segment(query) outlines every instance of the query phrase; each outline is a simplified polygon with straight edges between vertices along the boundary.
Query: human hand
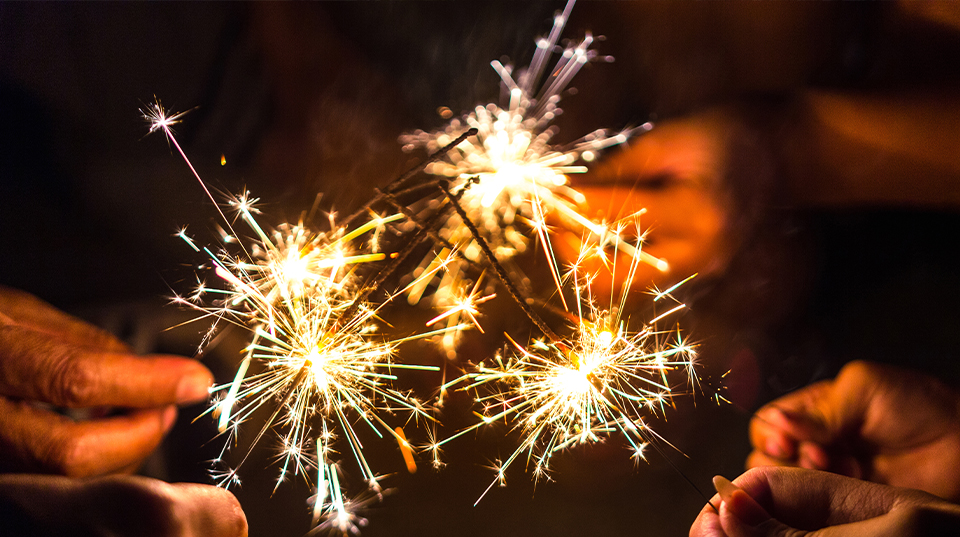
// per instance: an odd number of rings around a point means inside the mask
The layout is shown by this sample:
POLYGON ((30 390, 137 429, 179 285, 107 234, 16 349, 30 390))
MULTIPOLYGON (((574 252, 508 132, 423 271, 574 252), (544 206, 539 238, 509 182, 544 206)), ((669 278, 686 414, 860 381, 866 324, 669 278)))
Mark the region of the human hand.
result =
POLYGON ((176 405, 203 401, 207 396, 213 375, 195 360, 170 356, 138 357, 121 342, 105 332, 65 314, 27 293, 0 286, 0 472, 25 472, 54 473, 74 477, 82 477, 133 471, 160 442, 175 420, 176 405), (123 415, 75 421, 47 409, 50 405, 71 408, 119 407, 132 410, 123 415))
MULTIPOLYGON (((731 123, 725 112, 716 111, 664 123, 633 140, 625 150, 611 149, 609 156, 587 175, 576 180, 573 186, 585 195, 588 207, 581 212, 590 219, 605 222, 613 228, 615 222, 622 221, 624 228, 620 235, 629 243, 635 244, 637 236, 649 229, 642 250, 669 263, 669 271, 663 272, 647 264, 640 264, 634 281, 640 284, 680 279, 695 273, 703 275, 722 271, 727 265, 735 247, 734 237, 725 232, 733 204, 722 183, 727 170, 730 135, 723 125, 731 123)), ((582 248, 596 244, 597 238, 585 233, 576 223, 568 222, 554 243, 561 258, 569 262, 576 261, 582 248)), ((588 256, 584 261, 587 271, 600 273, 601 264, 612 261, 612 248, 607 248, 605 260, 597 256, 588 256)), ((614 285, 622 284, 629 268, 630 258, 619 253, 614 285)), ((604 296, 612 288, 609 281, 599 278, 594 282, 594 290, 604 296)))
POLYGON ((844 367, 835 379, 817 383, 787 395, 761 408, 750 423, 750 437, 754 450, 747 459, 747 468, 769 465, 795 466, 829 471, 880 483, 922 490, 952 501, 960 500, 960 395, 933 378, 893 367, 865 362, 852 362, 844 367))
POLYGON ((960 507, 924 492, 871 483, 820 471, 792 468, 763 467, 749 470, 732 483, 718 476, 715 481, 719 493, 710 501, 720 509, 718 514, 710 505, 704 506, 691 528, 689 537, 750 537, 773 536, 864 537, 926 537, 936 535, 957 535, 960 530, 960 507))
POLYGON ((246 519, 236 499, 230 492, 212 486, 188 483, 169 484, 158 480, 136 476, 113 476, 84 480, 53 476, 9 474, 0 477, 0 534, 24 537, 58 535, 109 535, 119 537, 239 537, 247 535, 246 519))

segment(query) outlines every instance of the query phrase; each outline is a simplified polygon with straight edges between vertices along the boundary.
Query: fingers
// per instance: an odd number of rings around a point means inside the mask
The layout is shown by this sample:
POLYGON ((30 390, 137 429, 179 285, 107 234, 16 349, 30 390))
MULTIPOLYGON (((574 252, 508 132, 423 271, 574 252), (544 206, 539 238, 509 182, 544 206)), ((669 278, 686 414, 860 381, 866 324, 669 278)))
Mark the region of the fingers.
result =
POLYGON ((125 353, 107 352, 81 347, 53 338, 46 334, 18 325, 0 326, 0 395, 45 402, 66 407, 115 406, 141 408, 203 401, 213 380, 211 373, 196 361, 183 358, 162 356, 144 358, 125 353))
POLYGON ((774 519, 770 514, 742 489, 721 476, 714 476, 713 483, 718 492, 701 511, 691 528, 690 537, 756 537, 766 535, 782 535, 778 531, 786 527, 774 519))
POLYGON ((701 117, 676 120, 659 125, 652 131, 631 141, 626 150, 612 153, 591 173, 593 181, 630 187, 636 183, 655 188, 665 181, 679 181, 702 186, 709 186, 716 182, 726 164, 724 130, 724 123, 701 117))
POLYGON ((861 478, 862 474, 859 463, 851 457, 840 454, 829 454, 827 450, 818 444, 810 442, 800 442, 793 450, 796 456, 784 457, 780 456, 776 457, 770 456, 767 451, 755 450, 748 455, 746 469, 762 466, 782 466, 797 467, 815 470, 828 470, 852 477, 861 478))
MULTIPOLYGON (((796 405, 789 413, 780 407, 781 404, 791 404, 791 401, 777 401, 757 412, 750 426, 750 436, 754 449, 747 458, 746 465, 747 469, 763 466, 786 466, 817 470, 825 470, 855 478, 864 478, 865 472, 862 463, 851 453, 835 446, 846 441, 842 436, 844 430, 837 430, 830 425, 830 420, 821 419, 822 412, 801 410, 796 405)), ((817 392, 821 387, 814 387, 812 391, 817 392)))
POLYGON ((753 537, 763 535, 778 535, 782 534, 783 525, 776 520, 755 500, 743 490, 725 478, 718 475, 713 478, 714 485, 722 501, 719 510, 718 519, 723 532, 730 537, 753 537))
POLYGON ((749 454, 746 463, 747 469, 765 466, 777 466, 796 467, 814 470, 830 471, 851 477, 862 478, 863 474, 860 463, 852 456, 841 453, 830 453, 820 445, 809 442, 800 442, 796 449, 796 457, 788 458, 771 457, 761 450, 755 450, 749 454))
POLYGON ((832 381, 824 381, 809 386, 780 398, 760 409, 750 422, 749 435, 754 450, 747 462, 748 467, 770 464, 775 465, 798 466, 814 469, 827 469, 831 462, 825 448, 835 442, 843 430, 837 424, 830 394, 834 387, 832 381))
POLYGON ((598 188, 587 186, 579 188, 587 198, 589 206, 583 212, 588 218, 613 222, 623 219, 626 236, 636 236, 649 229, 644 248, 652 254, 666 258, 670 262, 674 272, 692 267, 699 271, 713 258, 725 256, 731 245, 729 234, 725 233, 727 217, 727 204, 707 192, 687 185, 672 185, 657 191, 633 190, 622 188, 598 188), (638 218, 630 217, 645 210, 638 218), (642 229, 635 229, 638 223, 642 229))
POLYGON ((174 535, 184 537, 243 537, 247 535, 246 519, 235 497, 225 490, 198 484, 168 484, 154 479, 132 476, 115 476, 84 481, 51 476, 23 475, 0 476, 0 512, 10 515, 4 519, 4 529, 23 536, 68 535, 113 535, 119 537, 157 537, 174 535))
POLYGON ((110 334, 58 310, 47 303, 23 291, 0 286, 0 314, 6 317, 9 323, 22 326, 57 337, 62 341, 76 345, 113 352, 130 352, 129 347, 110 334))
POLYGON ((172 405, 163 408, 136 411, 128 415, 78 422, 52 412, 40 409, 23 402, 14 403, 0 397, 0 471, 55 473, 73 477, 97 476, 125 470, 136 466, 154 450, 172 426, 176 416, 176 409, 172 405))
MULTIPOLYGON (((643 250, 669 263, 670 268, 667 274, 644 266, 634 282, 647 285, 651 280, 660 283, 666 279, 684 278, 694 273, 702 274, 725 269, 732 254, 734 240, 724 231, 731 205, 718 187, 725 165, 725 149, 716 130, 719 125, 700 119, 688 119, 668 123, 633 141, 624 151, 614 152, 587 176, 579 178, 574 187, 585 195, 588 207, 582 209, 588 219, 610 223, 625 219, 626 234, 636 236, 648 229, 652 230, 643 250), (629 220, 642 209, 646 211, 639 219, 644 229, 628 229, 635 224, 629 220)), ((567 224, 571 237, 558 240, 560 255, 568 261, 576 260, 581 247, 578 240, 584 236, 581 229, 567 224)), ((627 271, 630 259, 623 255, 617 265, 627 271)), ((601 268, 600 261, 591 261, 586 268, 594 272, 601 268)), ((623 282, 624 274, 617 274, 616 282, 623 282)))
MULTIPOLYGON (((658 259, 666 260, 669 266, 667 273, 644 263, 639 264, 633 280, 640 289, 654 282, 658 284, 677 281, 695 273, 704 274, 722 271, 726 266, 733 250, 723 232, 725 217, 722 208, 704 193, 686 188, 669 188, 664 192, 649 196, 629 192, 625 189, 585 187, 583 191, 589 200, 590 208, 583 209, 583 214, 591 220, 612 222, 618 218, 628 217, 646 206, 648 210, 637 222, 628 218, 622 223, 621 238, 632 245, 636 244, 636 237, 649 229, 642 250, 658 259)), ((631 268, 631 258, 608 245, 600 256, 587 256, 582 265, 586 271, 604 275, 593 283, 597 292, 607 294, 625 281, 631 268), (616 270, 611 283, 607 281, 605 266, 613 265, 614 257, 616 270)), ((561 231, 552 243, 561 259, 570 262, 578 260, 583 248, 598 244, 599 238, 580 228, 577 223, 563 223, 567 230, 561 231)))

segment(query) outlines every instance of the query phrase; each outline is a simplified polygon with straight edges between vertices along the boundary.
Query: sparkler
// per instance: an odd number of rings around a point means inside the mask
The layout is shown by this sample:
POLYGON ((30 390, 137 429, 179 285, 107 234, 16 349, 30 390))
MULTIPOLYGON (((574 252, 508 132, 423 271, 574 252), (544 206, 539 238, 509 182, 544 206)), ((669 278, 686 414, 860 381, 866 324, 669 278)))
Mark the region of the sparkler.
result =
MULTIPOLYGON (((423 148, 433 151, 446 144, 469 127, 477 133, 467 137, 441 159, 426 165, 425 172, 451 179, 454 190, 473 177, 476 182, 463 197, 462 206, 472 221, 481 223, 481 233, 500 262, 506 262, 529 248, 532 235, 542 246, 558 289, 561 285, 558 265, 554 257, 546 224, 547 218, 556 213, 628 254, 666 272, 668 265, 580 214, 577 208, 585 202, 584 196, 569 186, 568 174, 587 172, 587 167, 576 163, 594 161, 598 152, 610 146, 625 142, 629 136, 653 128, 650 123, 614 134, 599 129, 566 146, 550 145, 558 129, 550 124, 561 111, 558 104, 566 87, 583 66, 592 61, 613 61, 591 49, 595 38, 588 33, 580 42, 563 48, 558 61, 541 85, 541 80, 551 56, 558 51, 557 43, 575 2, 569 0, 563 12, 556 15, 549 35, 538 40, 536 51, 529 66, 519 70, 515 78, 512 66, 496 61, 490 63, 500 77, 507 103, 478 106, 464 117, 453 119, 444 129, 434 132, 418 131, 399 137, 405 151, 423 148)), ((438 274, 437 289, 433 296, 434 305, 449 310, 470 283, 464 276, 465 261, 447 264, 447 270, 438 274)), ((475 263, 482 259, 479 247, 463 220, 453 218, 439 231, 443 240, 461 249, 464 260, 475 263)), ((412 304, 418 302, 429 284, 428 280, 410 291, 408 299, 412 304)), ((420 265, 423 272, 438 260, 429 255, 420 265)), ((453 346, 445 344, 449 356, 453 356, 453 346)))
MULTIPOLYGON (((272 238, 260 228, 249 207, 241 203, 238 207, 242 218, 256 231, 258 239, 250 249, 252 258, 234 257, 224 252, 214 255, 204 248, 217 275, 227 284, 225 288, 193 293, 195 298, 211 292, 223 296, 213 307, 204 306, 195 299, 188 302, 218 320, 225 320, 251 329, 253 336, 234 381, 214 389, 214 393, 226 393, 210 410, 219 415, 219 428, 234 435, 259 407, 277 407, 251 444, 250 451, 273 425, 283 429, 280 482, 290 473, 297 475, 313 464, 304 456, 311 448, 312 422, 320 421, 325 436, 335 440, 334 430, 339 430, 370 489, 378 489, 377 477, 366 462, 353 420, 361 421, 380 437, 397 434, 381 417, 382 413, 406 412, 416 419, 429 419, 423 404, 409 393, 391 388, 395 369, 438 370, 434 367, 394 363, 392 358, 397 345, 408 339, 386 340, 376 334, 375 316, 379 308, 358 298, 362 288, 354 265, 384 260, 386 254, 350 251, 353 241, 403 217, 395 215, 374 219, 352 230, 336 227, 330 233, 308 233, 302 225, 279 227, 272 238), (265 371, 247 375, 254 361, 262 363, 265 371)), ((221 476, 220 484, 230 486, 237 471, 233 469, 221 476)))
MULTIPOLYGON (((201 282, 189 297, 175 297, 175 302, 197 309, 213 321, 204 343, 223 321, 249 330, 252 335, 233 382, 211 389, 217 400, 208 411, 218 417, 218 427, 228 438, 218 463, 237 439, 240 427, 260 408, 274 408, 238 465, 215 476, 219 485, 228 487, 239 482, 237 472, 269 429, 282 430, 278 485, 292 474, 308 478, 308 468, 317 468, 315 527, 354 534, 363 521, 352 513, 352 502, 341 494, 336 463, 330 462, 334 443, 342 438, 374 498, 380 495, 378 479, 365 458, 358 428, 364 426, 379 437, 392 436, 406 443, 406 439, 386 422, 384 414, 405 413, 410 421, 431 420, 424 404, 410 393, 393 388, 396 369, 439 371, 437 367, 396 363, 393 358, 397 345, 408 340, 468 328, 461 325, 392 340, 377 334, 377 312, 392 296, 377 305, 367 300, 436 223, 430 222, 399 252, 388 254, 380 250, 380 238, 391 224, 407 217, 402 213, 380 215, 368 209, 367 220, 352 228, 336 224, 331 216, 329 231, 315 232, 302 223, 282 224, 270 232, 257 222, 256 200, 245 193, 229 201, 232 209, 254 234, 246 239, 235 232, 231 220, 220 210, 229 231, 223 235, 224 248, 216 253, 197 245, 184 229, 178 234, 194 251, 205 253, 207 265, 222 283, 211 287, 201 282), (371 278, 361 273, 368 267, 380 268, 371 278), (240 253, 228 252, 227 244, 235 244, 240 253), (250 372, 258 364, 263 371, 250 372)), ((163 130, 197 178, 202 182, 169 129, 183 114, 167 115, 158 101, 143 111, 152 132, 163 130)))
MULTIPOLYGON (((482 388, 493 388, 475 399, 484 408, 478 423, 428 447, 438 465, 440 447, 453 439, 502 419, 512 423, 512 428, 521 431, 522 439, 515 452, 495 466, 496 477, 476 502, 481 500, 495 483, 505 485, 506 469, 525 453, 535 480, 548 477, 552 455, 575 445, 594 442, 613 433, 620 432, 633 449, 633 458, 644 459, 646 446, 665 441, 647 425, 644 417, 664 413, 674 394, 674 386, 668 378, 674 370, 684 370, 691 381, 696 382, 694 367, 696 351, 679 333, 657 330, 656 323, 685 307, 681 304, 649 321, 638 332, 628 330, 629 320, 621 315, 639 258, 633 258, 619 303, 601 308, 590 290, 591 275, 583 274, 579 268, 588 251, 584 250, 564 277, 576 296, 576 318, 570 337, 562 339, 548 329, 543 332, 548 336, 523 345, 508 336, 512 350, 509 356, 497 355, 490 366, 481 362, 476 369, 444 385, 442 390, 461 385, 460 390, 477 391, 482 388)), ((671 299, 675 286, 657 295, 657 299, 671 299)), ((484 247, 484 240, 477 235, 477 242, 484 247)))
MULTIPOLYGON (((513 429, 522 431, 522 442, 506 460, 495 464, 496 477, 478 499, 475 506, 497 482, 505 487, 506 469, 526 451, 528 466, 532 462, 534 479, 549 478, 549 464, 553 454, 575 445, 599 441, 601 437, 620 431, 633 449, 632 459, 645 460, 646 446, 653 446, 679 475, 716 510, 712 502, 669 458, 657 443, 670 444, 646 425, 644 416, 664 413, 672 403, 675 387, 667 376, 674 370, 685 370, 691 387, 698 383, 695 368, 696 351, 676 329, 674 342, 668 342, 667 332, 655 328, 659 321, 686 307, 671 294, 696 275, 691 276, 663 291, 653 288, 654 302, 667 299, 679 304, 649 321, 637 332, 628 331, 629 319, 622 317, 641 257, 632 256, 617 305, 612 294, 606 309, 601 309, 591 290, 591 283, 598 274, 584 274, 580 267, 588 256, 597 255, 594 247, 585 245, 563 279, 573 288, 577 307, 572 338, 562 339, 533 311, 521 296, 482 235, 450 191, 448 182, 441 180, 439 186, 515 301, 545 336, 524 347, 506 334, 515 351, 506 361, 499 353, 492 368, 481 362, 476 370, 441 386, 441 394, 454 385, 467 384, 459 389, 471 392, 490 385, 500 385, 493 392, 475 398, 484 408, 481 421, 438 443, 434 433, 427 448, 432 454, 434 467, 441 468, 440 451, 446 442, 499 420, 513 421, 513 429)), ((616 275, 617 256, 613 256, 610 268, 616 275)), ((643 239, 637 238, 637 250, 643 239)))
POLYGON ((367 524, 367 519, 357 515, 358 511, 372 502, 381 499, 379 491, 362 500, 355 501, 344 497, 340 488, 338 468, 335 463, 322 463, 318 466, 317 495, 310 501, 314 505, 312 521, 313 529, 306 535, 316 535, 325 532, 335 532, 345 535, 349 534, 359 535, 360 529, 367 524))
POLYGON ((212 390, 217 399, 210 409, 227 439, 220 460, 237 441, 240 429, 260 408, 272 410, 238 465, 215 476, 224 488, 239 482, 237 472, 269 430, 280 432, 278 485, 293 475, 315 483, 317 494, 312 500, 314 530, 356 534, 366 522, 356 511, 381 496, 380 479, 367 462, 359 434, 365 429, 409 447, 404 431, 388 426, 386 414, 402 413, 408 421, 431 421, 429 451, 438 467, 443 444, 502 418, 523 436, 517 449, 496 467, 496 477, 480 498, 496 483, 505 484, 506 470, 525 454, 535 479, 549 478, 551 456, 568 448, 620 433, 640 461, 647 446, 666 442, 647 425, 646 418, 664 413, 675 395, 674 372, 683 371, 695 383, 695 350, 679 332, 656 329, 658 322, 684 308, 667 290, 656 297, 678 304, 635 331, 622 311, 639 262, 666 271, 667 263, 642 251, 642 235, 632 244, 607 224, 593 222, 578 211, 585 197, 569 186, 568 174, 583 173, 599 151, 651 128, 650 124, 612 134, 600 129, 566 146, 550 145, 562 93, 583 65, 600 59, 590 34, 560 51, 557 44, 574 2, 557 15, 549 36, 539 40, 531 64, 514 75, 513 68, 492 61, 508 97, 506 104, 481 106, 437 133, 418 132, 400 137, 406 151, 421 147, 433 152, 421 170, 441 178, 409 187, 418 167, 381 189, 364 208, 337 225, 332 217, 327 231, 317 231, 303 222, 263 228, 257 220, 256 200, 245 193, 229 201, 234 218, 228 218, 178 144, 171 129, 184 114, 167 114, 158 101, 142 109, 152 132, 163 131, 224 218, 223 248, 215 253, 196 244, 183 229, 178 235, 204 257, 219 283, 210 287, 201 282, 191 295, 174 299, 213 321, 201 348, 223 322, 249 330, 252 335, 233 381, 212 390), (399 363, 393 359, 398 345, 411 339, 440 335, 449 357, 462 330, 479 326, 479 305, 493 298, 469 272, 485 259, 544 337, 523 344, 509 337, 509 351, 442 386, 473 392, 483 409, 478 423, 445 439, 436 441, 436 424, 421 400, 392 386, 398 369, 439 371, 437 367, 399 363), (378 311, 397 295, 375 302, 369 298, 426 239, 432 239, 440 251, 423 259, 403 293, 415 304, 439 278, 433 302, 445 310, 426 323, 442 328, 396 340, 379 334, 378 311), (541 245, 566 310, 566 293, 573 292, 576 315, 561 338, 529 308, 502 264, 528 249, 533 240, 541 245), (585 257, 612 247, 628 254, 632 264, 618 304, 601 306, 580 266, 585 257), (547 220, 557 214, 599 240, 563 275, 553 254, 547 220), (366 500, 352 501, 342 494, 339 456, 348 450, 367 487, 366 500), (381 246, 383 236, 399 232, 399 223, 406 222, 405 246, 390 254, 381 246), (541 84, 550 56, 559 50, 561 58, 541 84), (252 232, 251 238, 238 234, 232 226, 241 219, 252 232))

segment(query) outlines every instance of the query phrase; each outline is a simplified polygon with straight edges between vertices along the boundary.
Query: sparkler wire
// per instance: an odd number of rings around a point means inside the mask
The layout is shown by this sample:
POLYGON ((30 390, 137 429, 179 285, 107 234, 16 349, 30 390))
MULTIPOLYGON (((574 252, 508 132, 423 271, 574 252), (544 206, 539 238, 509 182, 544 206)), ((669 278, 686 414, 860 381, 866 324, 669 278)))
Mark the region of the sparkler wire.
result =
POLYGON ((367 285, 364 290, 360 292, 344 313, 342 318, 348 319, 356 314, 362 302, 372 293, 381 287, 384 281, 392 275, 395 271, 403 262, 425 239, 428 235, 427 230, 434 230, 440 226, 444 221, 442 217, 444 213, 440 212, 431 217, 429 221, 425 223, 425 227, 416 234, 400 251, 396 253, 392 263, 383 268, 372 283, 367 285))
POLYGON ((394 208, 399 211, 409 220, 419 228, 425 232, 436 242, 442 246, 447 248, 454 252, 462 260, 466 260, 451 243, 439 235, 435 229, 421 221, 421 219, 408 208, 398 202, 396 196, 390 193, 384 193, 378 189, 376 189, 377 194, 382 196, 385 201, 394 208))
POLYGON ((449 191, 449 181, 441 179, 438 187, 451 203, 460 218, 473 236, 487 260, 493 267, 498 277, 516 302, 528 317, 541 331, 549 339, 555 343, 561 341, 556 333, 534 312, 520 295, 508 274, 499 262, 487 243, 461 206, 458 199, 449 191))
POLYGON ((343 223, 343 225, 348 225, 365 212, 370 207, 379 201, 383 198, 384 193, 395 193, 405 183, 410 179, 419 173, 430 164, 437 161, 445 155, 452 149, 471 136, 475 135, 479 132, 476 128, 472 128, 462 134, 453 141, 440 148, 426 159, 386 185, 382 189, 378 189, 378 194, 357 211, 348 217, 343 223))
POLYGON ((451 142, 447 144, 431 155, 424 161, 396 179, 382 189, 388 192, 394 192, 399 188, 408 180, 424 169, 430 164, 437 161, 448 153, 452 149, 468 138, 478 134, 479 130, 475 127, 469 129, 451 142))
POLYGON ((439 179, 422 183, 400 190, 392 192, 392 195, 397 198, 403 198, 408 195, 425 191, 435 190, 437 185, 439 184, 439 179))
POLYGON ((719 511, 717 507, 705 493, 677 466, 657 444, 656 442, 649 442, 654 448, 669 465, 676 472, 684 479, 686 483, 690 485, 713 510, 719 515, 719 511))

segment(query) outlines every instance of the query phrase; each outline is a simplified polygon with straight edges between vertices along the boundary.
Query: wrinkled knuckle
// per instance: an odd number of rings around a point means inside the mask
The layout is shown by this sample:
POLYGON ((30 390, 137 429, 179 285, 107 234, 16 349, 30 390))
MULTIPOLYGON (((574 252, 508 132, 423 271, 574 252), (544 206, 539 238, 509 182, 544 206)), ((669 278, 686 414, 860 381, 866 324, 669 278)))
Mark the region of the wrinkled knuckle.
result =
POLYGON ((798 471, 796 467, 788 465, 777 466, 763 465, 749 469, 744 475, 748 480, 765 481, 772 487, 776 484, 782 483, 790 479, 791 475, 798 471))
POLYGON ((50 357, 51 377, 49 389, 51 402, 68 407, 81 407, 90 404, 92 397, 97 391, 97 380, 96 376, 77 355, 73 349, 62 349, 57 356, 50 357))
POLYGON ((755 474, 764 473, 768 472, 771 467, 760 465, 762 466, 756 466, 748 469, 741 475, 744 477, 749 477, 755 474))

